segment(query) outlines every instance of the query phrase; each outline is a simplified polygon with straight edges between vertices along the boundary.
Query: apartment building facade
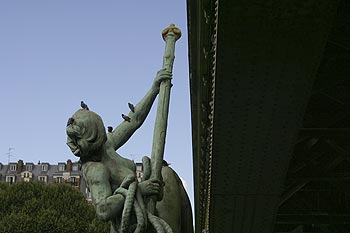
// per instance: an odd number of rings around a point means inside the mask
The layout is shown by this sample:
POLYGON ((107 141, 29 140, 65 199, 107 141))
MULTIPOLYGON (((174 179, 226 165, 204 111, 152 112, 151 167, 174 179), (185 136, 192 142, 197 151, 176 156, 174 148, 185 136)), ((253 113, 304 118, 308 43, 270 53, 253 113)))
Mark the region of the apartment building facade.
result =
MULTIPOLYGON (((60 162, 56 164, 52 164, 45 162, 39 162, 36 164, 29 162, 24 163, 23 160, 18 160, 18 162, 11 162, 8 164, 4 164, 0 163, 0 182, 5 182, 10 184, 19 182, 23 182, 38 181, 50 184, 69 184, 78 189, 84 196, 88 202, 91 202, 91 194, 88 189, 85 182, 80 170, 81 166, 78 161, 73 162, 69 159, 65 162, 60 162)), ((141 181, 143 170, 142 163, 135 163, 136 167, 136 176, 139 181, 141 181)))
POLYGON ((18 160, 18 162, 11 162, 8 164, 4 164, 0 163, 0 182, 12 183, 23 182, 38 181, 50 184, 68 184, 78 189, 84 196, 88 201, 91 200, 91 196, 86 186, 85 181, 82 176, 80 170, 80 165, 77 161, 73 162, 69 159, 65 162, 60 162, 56 164, 52 164, 45 162, 40 162, 40 161, 36 164, 29 162, 24 163, 23 160, 18 160))

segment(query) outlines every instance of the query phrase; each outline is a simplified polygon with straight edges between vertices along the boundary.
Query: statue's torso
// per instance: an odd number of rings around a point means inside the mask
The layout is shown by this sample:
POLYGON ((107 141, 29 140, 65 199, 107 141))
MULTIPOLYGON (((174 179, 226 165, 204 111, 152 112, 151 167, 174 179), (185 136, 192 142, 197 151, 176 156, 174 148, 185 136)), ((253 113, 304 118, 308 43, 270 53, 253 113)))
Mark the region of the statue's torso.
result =
POLYGON ((109 171, 110 177, 109 176, 109 181, 111 185, 112 192, 118 188, 126 176, 130 175, 131 174, 135 174, 135 164, 131 161, 127 159, 123 158, 113 151, 114 153, 115 154, 111 154, 112 152, 109 153, 107 159, 104 159, 101 161, 107 169, 109 171))

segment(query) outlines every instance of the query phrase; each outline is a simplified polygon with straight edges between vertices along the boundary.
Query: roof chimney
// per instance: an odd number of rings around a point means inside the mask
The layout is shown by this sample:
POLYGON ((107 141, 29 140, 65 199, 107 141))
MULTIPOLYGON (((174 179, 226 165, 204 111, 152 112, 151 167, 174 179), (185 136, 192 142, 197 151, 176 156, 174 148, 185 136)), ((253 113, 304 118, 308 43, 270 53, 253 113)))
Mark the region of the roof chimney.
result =
POLYGON ((23 168, 23 160, 18 160, 17 173, 21 173, 23 168))
POLYGON ((71 172, 72 170, 72 162, 69 158, 67 161, 67 170, 66 168, 67 172, 71 172))

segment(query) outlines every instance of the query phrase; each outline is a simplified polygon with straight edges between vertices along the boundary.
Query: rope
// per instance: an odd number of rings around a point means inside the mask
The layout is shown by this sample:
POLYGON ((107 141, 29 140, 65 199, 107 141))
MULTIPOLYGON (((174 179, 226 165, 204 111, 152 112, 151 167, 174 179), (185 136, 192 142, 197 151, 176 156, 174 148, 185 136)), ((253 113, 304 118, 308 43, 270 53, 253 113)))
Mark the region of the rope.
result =
MULTIPOLYGON (((120 194, 124 196, 125 200, 121 218, 117 217, 113 225, 116 231, 120 233, 126 233, 130 232, 137 233, 145 233, 151 224, 157 233, 173 233, 172 229, 167 222, 160 218, 150 213, 147 209, 145 205, 143 197, 139 189, 137 189, 138 183, 134 175, 128 175, 123 181, 119 188, 114 191, 114 194, 120 194), (130 226, 130 222, 132 214, 134 214, 136 218, 137 223, 130 226), (134 213, 131 211, 134 210, 134 213)), ((150 159, 146 156, 142 159, 144 171, 142 181, 145 181, 149 179, 151 172, 150 159)))

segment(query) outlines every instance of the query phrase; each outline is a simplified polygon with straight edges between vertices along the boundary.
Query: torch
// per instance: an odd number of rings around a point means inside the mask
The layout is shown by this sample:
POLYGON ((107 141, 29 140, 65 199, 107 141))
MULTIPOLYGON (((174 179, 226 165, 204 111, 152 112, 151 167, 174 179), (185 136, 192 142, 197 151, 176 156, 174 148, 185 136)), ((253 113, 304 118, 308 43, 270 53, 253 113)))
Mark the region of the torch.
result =
MULTIPOLYGON (((160 87, 156 117, 154 131, 152 148, 151 161, 151 179, 158 179, 162 181, 161 169, 162 169, 164 153, 167 125, 169 105, 171 84, 171 80, 165 80, 161 82, 160 87)), ((174 52, 175 54, 175 42, 181 37, 181 33, 180 29, 176 28, 174 24, 170 24, 170 26, 166 28, 162 31, 162 36, 165 42, 165 51, 163 59, 163 63, 162 68, 167 71, 172 72, 174 59, 175 59, 174 52)), ((151 197, 148 203, 148 209, 151 213, 155 213, 155 204, 158 198, 154 196, 155 197, 151 197)))

